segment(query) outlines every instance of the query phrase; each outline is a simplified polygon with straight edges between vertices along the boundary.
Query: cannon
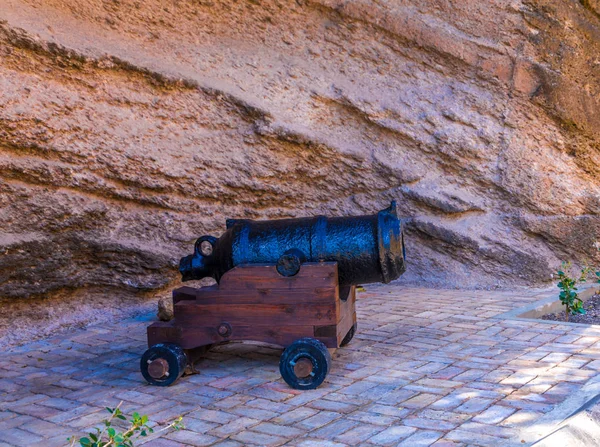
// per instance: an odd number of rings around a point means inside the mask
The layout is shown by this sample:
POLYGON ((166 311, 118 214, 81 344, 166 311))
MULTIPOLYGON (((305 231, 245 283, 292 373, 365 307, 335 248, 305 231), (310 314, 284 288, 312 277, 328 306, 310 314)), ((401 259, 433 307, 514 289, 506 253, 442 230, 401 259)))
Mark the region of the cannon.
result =
POLYGON ((373 215, 329 218, 324 216, 262 221, 228 218, 225 232, 218 238, 207 234, 198 238, 192 254, 181 259, 180 266, 183 281, 214 278, 218 284, 201 288, 181 287, 173 291, 174 319, 168 322, 155 322, 148 327, 148 349, 141 358, 141 373, 151 385, 170 386, 186 371, 195 371, 193 365, 199 354, 216 344, 233 341, 250 340, 275 344, 284 348, 280 361, 280 372, 287 384, 296 389, 314 389, 324 381, 331 364, 330 348, 343 347, 350 342, 357 328, 355 305, 356 285, 377 282, 389 283, 405 272, 405 250, 401 224, 396 211, 396 203, 392 202, 389 207, 373 215))

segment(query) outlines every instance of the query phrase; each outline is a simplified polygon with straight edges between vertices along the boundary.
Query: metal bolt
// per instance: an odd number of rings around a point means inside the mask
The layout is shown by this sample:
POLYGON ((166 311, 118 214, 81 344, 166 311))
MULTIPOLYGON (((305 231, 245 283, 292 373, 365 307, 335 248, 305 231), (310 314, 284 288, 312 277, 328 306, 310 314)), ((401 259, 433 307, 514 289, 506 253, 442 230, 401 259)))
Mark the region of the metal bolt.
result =
POLYGON ((219 325, 217 329, 218 334, 223 337, 227 337, 230 335, 231 335, 232 330, 231 326, 227 323, 223 323, 219 325))

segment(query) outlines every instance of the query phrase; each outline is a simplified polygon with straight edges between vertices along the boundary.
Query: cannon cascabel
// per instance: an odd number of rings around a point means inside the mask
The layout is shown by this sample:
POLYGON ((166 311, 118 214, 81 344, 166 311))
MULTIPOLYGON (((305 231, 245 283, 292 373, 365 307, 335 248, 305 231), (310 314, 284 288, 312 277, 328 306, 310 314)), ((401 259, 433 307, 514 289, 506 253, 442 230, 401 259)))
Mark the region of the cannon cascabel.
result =
POLYGON ((303 262, 333 261, 338 262, 339 286, 346 286, 377 282, 387 283, 399 277, 405 270, 405 251, 401 223, 396 214, 396 204, 394 200, 389 207, 373 215, 328 218, 324 216, 260 221, 227 219, 227 230, 218 239, 208 235, 202 236, 196 241, 194 253, 181 259, 180 266, 183 281, 214 277, 218 282, 223 274, 238 265, 247 264, 276 264, 278 272, 284 276, 292 276, 298 272, 303 262))

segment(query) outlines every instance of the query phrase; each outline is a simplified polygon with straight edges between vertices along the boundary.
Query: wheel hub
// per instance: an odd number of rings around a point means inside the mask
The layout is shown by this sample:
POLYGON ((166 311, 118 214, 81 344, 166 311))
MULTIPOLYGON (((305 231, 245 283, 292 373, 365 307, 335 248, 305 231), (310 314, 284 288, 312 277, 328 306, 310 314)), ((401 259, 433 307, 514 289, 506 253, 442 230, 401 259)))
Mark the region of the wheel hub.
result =
POLYGON ((294 374, 299 378, 306 378, 313 375, 313 364, 311 360, 306 358, 299 358, 293 366, 294 368, 294 374))
POLYGON ((169 366, 167 360, 160 358, 148 361, 148 374, 154 379, 160 379, 164 377, 169 375, 169 366))

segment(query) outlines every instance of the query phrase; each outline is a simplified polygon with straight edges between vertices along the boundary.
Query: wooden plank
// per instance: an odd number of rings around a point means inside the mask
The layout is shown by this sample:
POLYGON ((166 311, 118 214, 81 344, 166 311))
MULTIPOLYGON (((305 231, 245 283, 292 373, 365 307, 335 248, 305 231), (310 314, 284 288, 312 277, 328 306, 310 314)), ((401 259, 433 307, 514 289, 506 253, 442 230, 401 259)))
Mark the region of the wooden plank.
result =
POLYGON ((338 321, 334 302, 327 304, 300 304, 296 303, 262 304, 232 304, 228 303, 204 304, 186 300, 178 302, 174 306, 175 319, 179 325, 186 326, 196 325, 207 326, 217 326, 223 322, 227 322, 232 325, 270 325, 278 327, 285 325, 321 325, 334 324, 338 321))
POLYGON ((265 265, 253 264, 249 264, 238 266, 226 273, 221 279, 219 286, 220 290, 237 290, 277 288, 289 290, 300 288, 304 288, 308 285, 316 288, 333 287, 337 286, 338 282, 337 263, 327 262, 322 263, 307 263, 303 264, 298 274, 291 277, 282 277, 276 270, 276 266, 271 264, 265 265))
POLYGON ((254 290, 221 290, 217 288, 210 288, 192 289, 196 291, 193 297, 189 291, 182 293, 177 293, 178 300, 173 302, 192 299, 199 304, 281 304, 322 304, 333 303, 337 292, 337 287, 328 287, 324 288, 311 288, 287 290, 279 288, 258 289, 254 290))
POLYGON ((315 326, 314 329, 313 335, 316 337, 336 337, 337 335, 337 325, 333 324, 335 325, 319 326, 315 326))
MULTIPOLYGON (((274 328, 273 326, 235 326, 230 336, 226 338, 222 337, 217 333, 216 328, 210 327, 195 327, 183 328, 180 343, 184 349, 190 349, 194 347, 199 346, 232 341, 254 341, 273 344, 281 346, 285 348, 291 344, 297 339, 305 337, 314 337, 313 333, 314 329, 313 326, 299 326, 287 327, 283 326, 274 328)), ((330 345, 334 346, 336 342, 335 336, 318 338, 328 346, 330 345)))
POLYGON ((154 322, 147 328, 148 346, 150 347, 159 343, 167 343, 167 342, 180 344, 181 335, 181 328, 176 326, 173 320, 168 322, 154 322))
POLYGON ((339 320, 337 324, 337 341, 338 347, 352 326, 356 321, 355 303, 356 299, 355 286, 352 286, 347 301, 340 301, 340 305, 339 320))

